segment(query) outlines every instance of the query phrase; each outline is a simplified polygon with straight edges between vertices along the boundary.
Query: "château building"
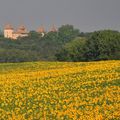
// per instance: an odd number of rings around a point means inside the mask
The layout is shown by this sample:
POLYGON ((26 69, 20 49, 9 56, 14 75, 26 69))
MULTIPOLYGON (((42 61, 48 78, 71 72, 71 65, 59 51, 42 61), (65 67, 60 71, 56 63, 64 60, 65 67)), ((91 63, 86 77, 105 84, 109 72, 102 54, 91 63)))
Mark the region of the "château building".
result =
POLYGON ((20 37, 24 37, 28 36, 28 33, 25 27, 26 26, 21 26, 15 31, 13 27, 10 25, 6 25, 4 29, 4 37, 7 38, 16 39, 20 37))
MULTIPOLYGON (((25 27, 24 25, 20 26, 17 30, 13 30, 15 29, 9 24, 5 26, 4 29, 4 36, 5 38, 9 38, 15 40, 19 38, 20 37, 27 37, 29 33, 25 27)), ((36 32, 40 33, 42 36, 43 38, 45 34, 46 33, 44 28, 42 25, 41 28, 40 26, 36 32)), ((56 32, 57 30, 54 25, 53 25, 50 30, 50 32, 56 32)))

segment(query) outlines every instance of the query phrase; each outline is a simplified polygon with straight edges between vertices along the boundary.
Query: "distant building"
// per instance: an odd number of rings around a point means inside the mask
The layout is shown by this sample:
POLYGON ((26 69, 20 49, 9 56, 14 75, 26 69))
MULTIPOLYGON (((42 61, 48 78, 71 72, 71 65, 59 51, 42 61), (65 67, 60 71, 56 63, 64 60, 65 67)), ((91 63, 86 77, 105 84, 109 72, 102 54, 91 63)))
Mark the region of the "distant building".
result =
POLYGON ((45 34, 45 30, 43 26, 42 26, 38 28, 37 32, 41 34, 43 38, 45 34))
MULTIPOLYGON (((20 26, 17 30, 13 30, 15 29, 9 24, 5 26, 4 31, 4 36, 5 38, 9 38, 15 40, 19 38, 20 37, 27 37, 29 32, 27 30, 25 27, 26 26, 21 25, 23 26, 20 26)), ((40 26, 36 32, 40 33, 42 36, 43 38, 46 32, 43 26, 41 26, 41 28, 40 26)), ((50 30, 49 32, 57 32, 57 30, 55 26, 53 25, 50 30)))
POLYGON ((10 25, 6 25, 4 29, 4 37, 7 38, 12 38, 13 36, 14 28, 10 25))
POLYGON ((18 29, 18 30, 15 31, 13 27, 10 25, 6 25, 4 29, 4 37, 7 38, 16 39, 20 37, 24 37, 28 36, 28 33, 25 27, 24 26, 20 26, 18 29))
POLYGON ((53 25, 50 30, 50 32, 57 32, 57 28, 53 25))

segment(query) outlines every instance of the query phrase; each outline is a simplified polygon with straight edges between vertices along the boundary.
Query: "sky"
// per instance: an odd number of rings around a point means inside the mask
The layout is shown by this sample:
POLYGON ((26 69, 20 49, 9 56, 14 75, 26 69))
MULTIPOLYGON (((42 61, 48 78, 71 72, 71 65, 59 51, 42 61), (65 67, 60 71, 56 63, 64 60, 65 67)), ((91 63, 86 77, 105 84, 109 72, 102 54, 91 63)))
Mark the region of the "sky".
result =
POLYGON ((109 29, 120 30, 120 0, 0 0, 0 29, 3 29, 5 24, 12 24, 15 28, 20 25, 25 25, 28 29, 29 30, 34 30, 38 29, 41 25, 45 27, 47 31, 48 30, 49 30, 53 24, 57 27, 60 27, 61 25, 68 24, 74 25, 76 29, 77 28, 81 30, 79 31, 85 32, 96 31, 94 30, 109 29))

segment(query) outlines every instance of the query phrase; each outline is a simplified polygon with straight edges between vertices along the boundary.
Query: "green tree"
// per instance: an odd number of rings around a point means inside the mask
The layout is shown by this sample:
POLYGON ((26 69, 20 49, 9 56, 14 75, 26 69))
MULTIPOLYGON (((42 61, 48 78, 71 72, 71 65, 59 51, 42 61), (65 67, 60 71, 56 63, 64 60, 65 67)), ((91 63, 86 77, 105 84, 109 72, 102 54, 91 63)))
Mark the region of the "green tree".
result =
POLYGON ((85 51, 86 39, 84 38, 77 38, 75 39, 70 42, 65 44, 62 50, 57 54, 56 53, 57 60, 62 61, 85 61, 85 56, 84 58, 85 51))
POLYGON ((120 33, 117 31, 108 30, 104 30, 102 31, 98 31, 93 33, 89 39, 87 40, 86 47, 86 60, 105 60, 116 59, 120 59, 120 33))
POLYGON ((41 36, 38 32, 34 31, 30 31, 28 35, 30 39, 33 39, 41 37, 41 36))
POLYGON ((0 30, 0 38, 4 38, 3 31, 0 30))
POLYGON ((80 32, 79 34, 79 30, 74 28, 73 25, 67 25, 69 24, 65 25, 62 25, 58 30, 59 40, 63 42, 63 43, 70 42, 68 41, 72 40, 78 36, 79 36, 80 32))

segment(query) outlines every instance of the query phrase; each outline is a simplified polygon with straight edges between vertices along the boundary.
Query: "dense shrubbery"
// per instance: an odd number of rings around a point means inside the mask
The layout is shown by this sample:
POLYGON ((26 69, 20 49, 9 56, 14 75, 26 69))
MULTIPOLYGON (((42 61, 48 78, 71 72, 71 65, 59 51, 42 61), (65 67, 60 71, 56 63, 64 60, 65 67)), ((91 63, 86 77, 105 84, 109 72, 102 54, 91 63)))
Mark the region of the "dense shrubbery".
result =
POLYGON ((62 61, 85 61, 85 53, 86 49, 85 51, 86 43, 86 38, 79 38, 79 37, 75 39, 70 42, 66 43, 60 51, 60 52, 56 54, 57 60, 62 61))
POLYGON ((1 34, 0 37, 0 62, 15 62, 34 61, 44 60, 47 61, 53 61, 57 60, 62 61, 86 61, 101 60, 105 60, 120 59, 120 33, 116 31, 108 30, 98 31, 91 33, 80 33, 78 29, 76 29, 71 25, 62 25, 58 30, 58 32, 51 32, 47 33, 42 39, 41 35, 34 31, 30 32, 28 37, 23 38, 19 38, 19 39, 15 41, 8 39, 4 38, 1 34))
POLYGON ((80 38, 75 39, 68 43, 66 43, 62 49, 57 55, 58 60, 63 61, 88 61, 105 60, 109 60, 120 59, 120 33, 117 31, 108 30, 104 30, 102 31, 97 31, 92 33, 88 36, 80 38))

